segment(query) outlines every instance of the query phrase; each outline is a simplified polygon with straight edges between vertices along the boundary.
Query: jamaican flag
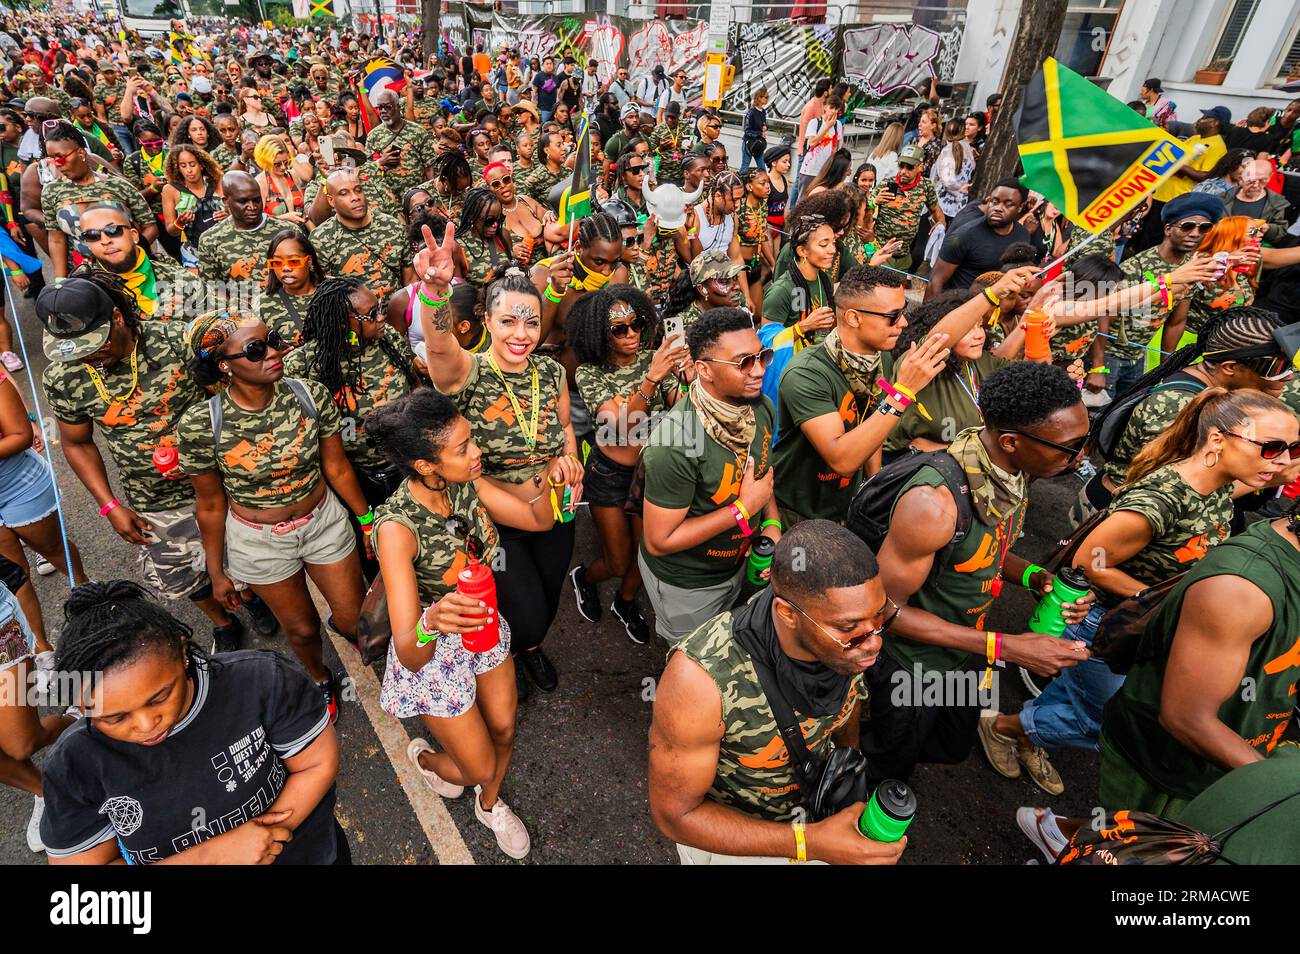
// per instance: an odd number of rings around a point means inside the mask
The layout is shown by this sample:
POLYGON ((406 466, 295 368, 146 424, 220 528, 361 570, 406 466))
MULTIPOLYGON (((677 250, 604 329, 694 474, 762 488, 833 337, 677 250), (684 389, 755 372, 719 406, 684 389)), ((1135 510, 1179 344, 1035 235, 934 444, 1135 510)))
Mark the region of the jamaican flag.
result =
POLYGON ((562 192, 559 208, 559 222, 566 225, 592 212, 592 199, 595 182, 593 167, 591 142, 592 126, 590 116, 584 111, 582 118, 582 123, 576 141, 576 158, 570 185, 562 192))
POLYGON ((1019 152, 1024 169, 1023 183, 1052 201, 1069 220, 1093 234, 1111 227, 1192 157, 1190 150, 1128 106, 1052 58, 1048 58, 1027 86, 1016 120, 1019 152))

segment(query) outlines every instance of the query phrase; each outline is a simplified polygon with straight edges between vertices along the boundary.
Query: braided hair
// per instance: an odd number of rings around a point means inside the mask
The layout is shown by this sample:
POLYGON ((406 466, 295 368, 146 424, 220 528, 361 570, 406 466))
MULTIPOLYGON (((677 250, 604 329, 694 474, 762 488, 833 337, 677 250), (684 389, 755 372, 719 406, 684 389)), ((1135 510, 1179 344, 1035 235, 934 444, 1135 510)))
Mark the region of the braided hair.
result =
POLYGON ((45 146, 52 141, 63 141, 70 142, 79 147, 86 148, 87 142, 83 134, 67 121, 60 119, 57 124, 48 133, 43 133, 42 141, 45 146))
POLYGON ((597 212, 581 218, 577 231, 577 237, 580 244, 585 248, 598 241, 611 241, 621 246, 623 240, 621 227, 613 216, 603 212, 597 212))
MULTIPOLYGON (((352 299, 353 293, 365 287, 361 281, 350 277, 330 277, 321 282, 308 306, 303 326, 303 341, 316 343, 307 372, 326 387, 340 410, 351 410, 349 398, 366 389, 361 383, 360 352, 349 344, 350 320, 354 310, 352 299)), ((402 372, 411 388, 417 387, 418 380, 410 363, 384 334, 375 342, 388 358, 391 364, 402 372)))
POLYGON ((447 184, 449 198, 458 180, 463 179, 471 182, 473 175, 468 160, 464 153, 458 150, 452 150, 435 157, 430 166, 433 182, 447 184))
POLYGON ((56 669, 66 673, 102 673, 152 654, 179 660, 193 660, 196 666, 207 666, 214 660, 194 643, 192 629, 149 598, 141 586, 132 580, 89 581, 74 588, 64 605, 64 623, 55 659, 56 669))
POLYGON ((715 175, 711 180, 707 188, 706 199, 711 200, 716 196, 721 194, 730 197, 735 189, 744 187, 740 177, 735 171, 728 169, 715 175))
POLYGON ((582 295, 574 304, 565 322, 566 341, 580 363, 610 367, 610 335, 609 314, 615 304, 620 302, 630 306, 645 326, 640 336, 640 350, 650 350, 658 335, 659 321, 652 302, 645 293, 628 284, 619 284, 582 295))
MULTIPOLYGON (((121 313, 125 327, 135 335, 142 325, 142 314, 136 297, 128 290, 124 280, 117 272, 85 262, 68 275, 69 279, 74 278, 83 279, 95 285, 108 296, 117 310, 121 313)), ((117 202, 100 202, 87 207, 83 213, 96 209, 111 209, 129 217, 128 213, 117 202)))
MULTIPOLYGON (((464 196, 460 217, 457 227, 457 234, 468 234, 485 218, 490 207, 494 203, 500 204, 496 195, 489 189, 484 186, 475 186, 467 191, 464 196)), ((504 242, 498 229, 498 240, 504 242)))

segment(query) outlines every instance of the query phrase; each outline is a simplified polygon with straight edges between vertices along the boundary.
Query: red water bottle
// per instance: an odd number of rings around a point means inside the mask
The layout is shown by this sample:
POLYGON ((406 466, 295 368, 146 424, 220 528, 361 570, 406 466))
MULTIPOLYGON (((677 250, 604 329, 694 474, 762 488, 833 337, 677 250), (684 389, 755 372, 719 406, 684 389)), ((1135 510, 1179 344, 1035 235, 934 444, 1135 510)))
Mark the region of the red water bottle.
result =
POLYGON ((152 457, 154 466, 165 479, 174 479, 180 476, 179 469, 179 456, 177 448, 171 444, 164 443, 157 446, 152 457))
MULTIPOLYGON (((1241 262, 1232 266, 1232 271, 1243 274, 1252 274, 1257 267, 1257 264, 1253 264, 1241 262)), ((1242 245, 1242 250, 1258 251, 1261 247, 1261 243, 1257 241, 1251 240, 1242 245)))
POLYGON ((500 638, 497 593, 493 574, 489 566, 480 562, 473 562, 458 574, 458 592, 466 597, 482 601, 491 613, 482 629, 462 634, 462 644, 467 651, 475 653, 487 652, 497 646, 500 638))

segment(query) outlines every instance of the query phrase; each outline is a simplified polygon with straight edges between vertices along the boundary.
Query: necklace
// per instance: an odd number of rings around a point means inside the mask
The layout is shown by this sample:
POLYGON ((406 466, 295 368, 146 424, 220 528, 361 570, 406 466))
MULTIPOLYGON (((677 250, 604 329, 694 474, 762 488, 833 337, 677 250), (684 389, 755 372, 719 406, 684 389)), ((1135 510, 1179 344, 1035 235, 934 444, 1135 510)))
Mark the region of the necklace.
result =
POLYGON ((87 370, 100 399, 110 406, 128 400, 136 391, 138 384, 138 336, 130 356, 131 381, 129 389, 120 397, 114 397, 109 394, 100 373, 92 366, 87 365, 87 370))
POLYGON ((530 451, 535 451, 538 431, 539 397, 539 374, 536 366, 530 359, 529 364, 531 371, 531 414, 528 426, 524 427, 524 414, 517 397, 497 364, 494 354, 489 350, 487 354, 487 363, 498 378, 513 409, 526 443, 530 451))
POLYGON ((964 366, 962 374, 957 375, 957 380, 962 389, 966 392, 977 409, 979 408, 979 389, 975 380, 974 369, 968 361, 964 366), (963 374, 965 378, 963 381, 963 374))

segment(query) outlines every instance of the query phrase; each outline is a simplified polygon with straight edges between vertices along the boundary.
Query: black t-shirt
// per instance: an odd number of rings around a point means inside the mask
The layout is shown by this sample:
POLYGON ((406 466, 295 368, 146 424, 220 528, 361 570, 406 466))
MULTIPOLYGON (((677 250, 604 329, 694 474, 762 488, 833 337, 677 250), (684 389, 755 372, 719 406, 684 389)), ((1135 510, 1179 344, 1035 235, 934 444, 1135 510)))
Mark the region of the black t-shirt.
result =
POLYGON ((1246 128, 1234 125, 1230 125, 1222 130, 1222 136, 1228 149, 1240 148, 1248 149, 1254 155, 1262 152, 1274 153, 1277 145, 1277 137, 1271 131, 1273 127, 1260 132, 1253 132, 1246 128))
POLYGON ((972 201, 967 203, 958 213, 947 221, 947 231, 950 235, 969 223, 984 219, 985 213, 979 202, 972 201))
POLYGON ((1266 194, 1259 199, 1249 202, 1242 199, 1239 196, 1234 199, 1232 204, 1233 210, 1232 214, 1238 216, 1248 216, 1252 218, 1261 218, 1268 198, 1266 194))
MULTIPOLYGON (((94 729, 93 720, 80 719, 60 736, 42 764, 46 804, 40 835, 51 858, 78 854, 115 838, 128 863, 154 863, 230 830, 268 811, 288 779, 284 760, 304 750, 330 725, 321 693, 296 664, 272 651, 242 651, 216 656, 210 666, 193 666, 196 692, 189 711, 162 742, 149 746, 117 741, 94 729)), ((334 829, 335 790, 333 785, 313 811, 298 827, 276 862, 286 864, 332 864, 337 853, 334 829)))
POLYGON ((945 285, 945 289, 967 289, 980 274, 1000 268, 1000 257, 1009 245, 1030 241, 1030 235, 1027 229, 1016 221, 1007 235, 1000 235, 982 218, 964 225, 947 235, 939 253, 941 259, 956 266, 953 276, 945 285))

